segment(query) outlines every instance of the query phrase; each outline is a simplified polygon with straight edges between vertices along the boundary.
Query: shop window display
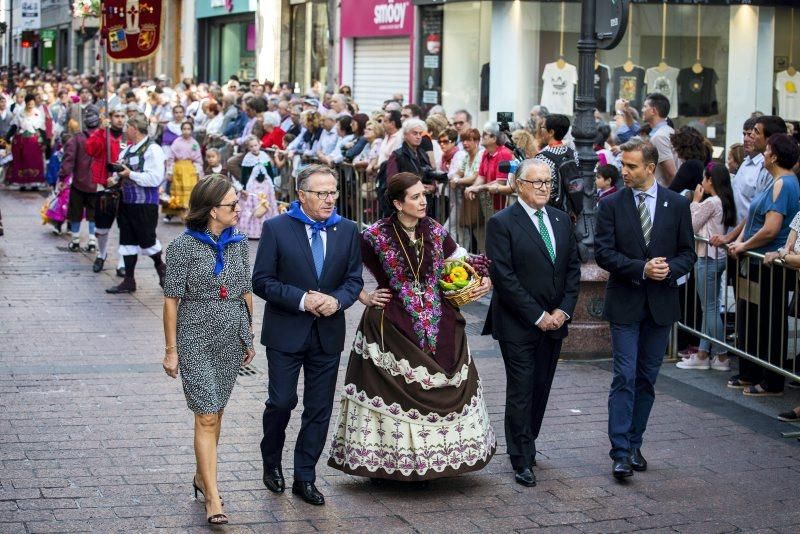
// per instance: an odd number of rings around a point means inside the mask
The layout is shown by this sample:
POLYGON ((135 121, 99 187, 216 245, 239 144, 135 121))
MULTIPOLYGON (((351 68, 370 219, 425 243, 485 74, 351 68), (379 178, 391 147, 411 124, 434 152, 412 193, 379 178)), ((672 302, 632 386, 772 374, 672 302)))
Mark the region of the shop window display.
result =
MULTIPOLYGON (((595 66, 595 92, 598 108, 605 120, 610 121, 615 101, 620 98, 628 100, 635 109, 641 110, 644 96, 652 91, 662 93, 671 101, 670 117, 677 126, 692 125, 704 133, 715 135, 714 144, 724 143, 727 81, 729 25, 729 6, 707 5, 631 4, 628 30, 624 39, 614 50, 598 51, 595 66)), ((546 72, 559 57, 568 64, 578 64, 578 54, 575 45, 579 37, 580 3, 564 2, 562 6, 565 11, 562 24, 561 9, 547 3, 540 11, 538 51, 543 80, 536 80, 539 103, 546 103, 550 98, 546 72), (572 44, 561 51, 559 47, 562 41, 572 44)), ((573 113, 566 107, 568 116, 573 113)))
POLYGON ((775 44, 775 112, 788 121, 800 121, 800 73, 797 69, 800 64, 800 60, 797 56, 800 51, 800 9, 792 8, 777 8, 776 19, 775 44))

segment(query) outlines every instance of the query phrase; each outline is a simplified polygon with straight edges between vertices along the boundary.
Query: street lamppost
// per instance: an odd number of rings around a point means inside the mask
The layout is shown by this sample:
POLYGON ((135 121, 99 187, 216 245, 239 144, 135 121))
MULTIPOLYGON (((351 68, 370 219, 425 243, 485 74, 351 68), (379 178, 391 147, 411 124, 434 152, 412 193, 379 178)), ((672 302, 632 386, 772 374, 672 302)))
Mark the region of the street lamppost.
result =
POLYGON ((594 89, 595 57, 598 48, 609 49, 614 48, 624 35, 627 24, 628 0, 582 0, 581 23, 581 35, 577 46, 579 53, 578 78, 578 91, 576 101, 576 111, 572 130, 580 165, 581 175, 583 179, 583 210, 576 223, 576 234, 582 259, 586 261, 593 258, 595 214, 596 210, 594 196, 594 169, 598 160, 594 148, 594 140, 597 130, 594 114, 596 106, 594 89))

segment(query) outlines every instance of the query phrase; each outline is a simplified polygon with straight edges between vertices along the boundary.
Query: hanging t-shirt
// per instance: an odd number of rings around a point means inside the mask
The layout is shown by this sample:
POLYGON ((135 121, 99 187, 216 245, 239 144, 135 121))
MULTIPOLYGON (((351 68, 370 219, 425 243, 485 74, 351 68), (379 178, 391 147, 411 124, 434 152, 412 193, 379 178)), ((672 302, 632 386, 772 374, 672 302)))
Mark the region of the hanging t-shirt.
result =
POLYGON ((660 93, 667 97, 670 103, 670 111, 668 117, 675 118, 678 116, 678 83, 677 81, 680 70, 673 67, 667 66, 663 72, 657 67, 648 68, 645 75, 645 82, 648 93, 660 93))
POLYGON ((610 79, 609 68, 605 65, 599 64, 594 73, 594 94, 596 102, 596 108, 601 112, 608 112, 608 103, 607 92, 610 79))
POLYGON ((716 96, 715 86, 718 80, 715 70, 711 68, 704 68, 702 72, 696 73, 689 67, 680 70, 677 81, 679 86, 678 111, 681 116, 706 116, 718 114, 718 102, 716 96))
POLYGON ((800 72, 795 72, 794 76, 790 76, 787 71, 781 71, 776 76, 775 89, 777 90, 778 98, 778 115, 787 120, 800 120, 800 72))
POLYGON ((630 72, 626 72, 623 66, 619 66, 614 69, 613 78, 615 90, 615 99, 626 99, 634 109, 640 110, 643 104, 645 71, 642 67, 636 66, 630 72))
POLYGON ((576 66, 566 63, 563 68, 559 70, 557 62, 546 64, 542 75, 543 85, 542 96, 539 104, 546 107, 550 113, 562 114, 572 116, 574 112, 573 108, 575 89, 578 79, 576 66))

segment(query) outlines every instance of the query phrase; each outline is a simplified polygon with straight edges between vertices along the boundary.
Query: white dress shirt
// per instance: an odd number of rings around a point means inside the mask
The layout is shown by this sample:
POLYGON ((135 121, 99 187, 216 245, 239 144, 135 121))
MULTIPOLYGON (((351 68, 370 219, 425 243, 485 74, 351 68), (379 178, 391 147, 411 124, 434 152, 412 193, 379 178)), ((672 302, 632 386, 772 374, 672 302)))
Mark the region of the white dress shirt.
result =
MULTIPOLYGON (((327 251, 327 233, 326 228, 321 228, 320 235, 322 239, 323 247, 323 259, 326 255, 327 251)), ((309 249, 311 246, 311 241, 313 233, 312 226, 306 223, 305 227, 308 239, 309 249)), ((306 297, 309 293, 305 293, 301 298, 299 305, 299 311, 305 312, 304 302, 306 297)), ((300 210, 305 214, 304 210, 300 210)))
MULTIPOLYGON (((537 212, 541 210, 532 207, 525 203, 521 196, 518 201, 532 221, 536 229, 541 235, 541 230, 539 224, 539 220, 537 212)), ((543 220, 550 237, 550 241, 555 255, 557 258, 556 242, 551 221, 546 208, 541 208, 543 215, 543 220)), ((537 326, 542 320, 547 311, 546 309, 535 322, 537 326)), ((567 320, 571 317, 562 310, 559 309, 565 316, 567 320)))
MULTIPOLYGON (((143 170, 140 172, 131 171, 129 178, 141 187, 158 187, 164 180, 166 164, 166 158, 161 147, 154 142, 149 145, 142 156, 144 159, 143 170)), ((135 152, 149 139, 146 137, 135 145, 127 147, 120 155, 120 159, 126 154, 130 152, 135 152)))
POLYGON ((732 181, 732 185, 737 214, 737 224, 747 218, 750 203, 757 194, 769 188, 773 182, 773 178, 769 172, 764 168, 764 158, 763 154, 758 154, 754 157, 746 156, 732 181))

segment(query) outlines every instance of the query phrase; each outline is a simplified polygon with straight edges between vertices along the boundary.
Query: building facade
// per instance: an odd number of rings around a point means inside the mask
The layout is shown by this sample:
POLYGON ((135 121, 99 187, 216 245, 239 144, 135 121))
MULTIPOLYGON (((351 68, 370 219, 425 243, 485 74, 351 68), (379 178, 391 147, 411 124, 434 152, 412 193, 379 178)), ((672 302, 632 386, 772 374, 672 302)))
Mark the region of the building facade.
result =
MULTIPOLYGON (((397 92, 426 108, 441 104, 449 112, 463 108, 471 112, 477 125, 494 118, 499 111, 510 111, 524 124, 533 105, 544 104, 552 112, 574 115, 581 13, 580 1, 491 1, 387 0, 341 0, 340 81, 352 86, 356 101, 368 112, 397 92), (369 59, 367 51, 384 60, 369 59), (361 54, 359 40, 366 44, 361 54), (398 60, 403 49, 404 63, 398 60)), ((800 6, 784 0, 707 0, 701 3, 644 0, 631 3, 628 31, 616 49, 598 52, 595 65, 595 94, 601 114, 609 121, 613 118, 615 99, 624 98, 640 109, 644 95, 654 91, 665 93, 672 103, 671 117, 677 126, 693 125, 722 148, 740 140, 740 126, 751 112, 778 113, 789 119, 800 120, 800 75, 793 69, 800 64, 800 6)))

